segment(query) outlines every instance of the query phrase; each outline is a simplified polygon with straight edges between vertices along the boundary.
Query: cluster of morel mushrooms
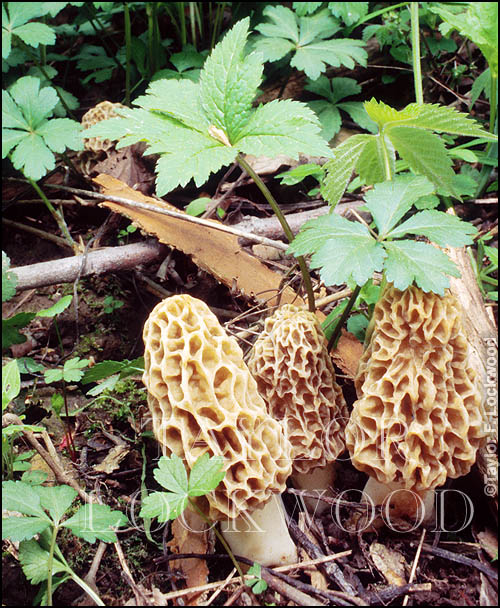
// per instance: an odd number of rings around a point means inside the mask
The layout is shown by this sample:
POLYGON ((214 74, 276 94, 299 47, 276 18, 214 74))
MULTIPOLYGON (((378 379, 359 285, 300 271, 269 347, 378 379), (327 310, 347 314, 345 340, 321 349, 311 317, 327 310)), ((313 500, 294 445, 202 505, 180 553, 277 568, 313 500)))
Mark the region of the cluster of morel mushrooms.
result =
MULTIPOLYGON (((391 507, 400 514, 414 514, 417 507, 425 505, 425 517, 431 517, 434 489, 444 484, 447 477, 455 478, 468 473, 485 438, 482 431, 483 403, 475 374, 468 364, 468 344, 463 331, 459 304, 451 294, 441 296, 413 287, 400 291, 388 284, 375 308, 355 382, 358 398, 350 413, 337 381, 320 323, 314 314, 289 304, 281 306, 266 320, 264 330, 255 343, 247 365, 236 339, 228 335, 205 303, 188 295, 174 295, 157 304, 144 326, 145 358, 144 382, 147 388, 155 435, 165 455, 178 454, 189 469, 201 454, 222 455, 225 477, 216 490, 199 499, 199 505, 212 520, 219 520, 222 533, 233 552, 266 566, 294 563, 297 559, 296 547, 289 534, 281 495, 289 478, 295 487, 325 493, 333 488, 335 461, 347 447, 354 466, 369 475, 364 497, 378 505, 391 494, 391 507)), ((320 513, 329 503, 309 499, 307 507, 320 513)))

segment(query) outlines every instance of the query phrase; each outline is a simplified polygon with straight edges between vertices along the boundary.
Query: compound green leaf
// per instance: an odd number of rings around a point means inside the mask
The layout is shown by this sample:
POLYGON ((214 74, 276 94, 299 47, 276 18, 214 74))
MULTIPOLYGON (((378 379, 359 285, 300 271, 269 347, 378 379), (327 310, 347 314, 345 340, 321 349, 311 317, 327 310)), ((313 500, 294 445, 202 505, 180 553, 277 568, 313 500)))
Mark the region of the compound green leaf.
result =
POLYGON ((394 239, 397 232, 400 237, 406 233, 400 234, 398 228, 391 232, 417 199, 430 194, 435 191, 435 187, 426 177, 407 175, 405 176, 397 176, 392 180, 376 184, 374 188, 365 194, 366 204, 374 220, 381 238, 385 238, 391 231, 390 237, 394 239))
POLYGON ((455 197, 460 198, 453 185, 454 173, 452 166, 452 162, 447 153, 445 145, 439 136, 419 128, 408 126, 392 126, 386 130, 388 137, 403 160, 416 172, 424 175, 438 187, 455 197))
POLYGON ((307 222, 291 244, 288 250, 297 256, 313 252, 310 263, 312 268, 319 268, 321 277, 326 285, 338 285, 352 281, 359 285, 363 285, 372 277, 373 272, 382 270, 385 256, 385 252, 381 244, 374 239, 364 225, 349 221, 334 213, 307 222))
POLYGON ((279 154, 286 154, 294 158, 298 158, 299 153, 309 154, 315 156, 331 156, 331 151, 326 142, 320 135, 320 125, 317 117, 307 105, 297 101, 289 100, 275 100, 267 104, 259 106, 253 113, 241 132, 240 138, 235 144, 239 150, 247 154, 272 157, 279 154))
POLYGON ((333 209, 342 197, 363 150, 365 146, 373 136, 369 135, 353 135, 331 151, 332 159, 327 162, 324 166, 326 174, 321 192, 333 209))
POLYGON ((383 243, 388 254, 385 263, 387 281, 394 283, 395 287, 401 290, 405 289, 414 282, 427 293, 431 291, 440 295, 444 295, 444 290, 450 286, 448 275, 459 277, 460 273, 455 265, 444 252, 429 244, 415 241, 401 240, 383 243))
POLYGON ((322 126, 321 135, 326 141, 330 141, 339 131, 342 123, 340 113, 337 107, 330 102, 325 100, 314 100, 307 104, 315 113, 318 117, 322 126))
POLYGON ((473 243, 473 236, 477 234, 477 229, 472 224, 463 221, 455 216, 435 210, 426 210, 416 214, 401 224, 390 233, 390 238, 395 238, 409 234, 423 235, 441 246, 458 247, 462 247, 473 243))

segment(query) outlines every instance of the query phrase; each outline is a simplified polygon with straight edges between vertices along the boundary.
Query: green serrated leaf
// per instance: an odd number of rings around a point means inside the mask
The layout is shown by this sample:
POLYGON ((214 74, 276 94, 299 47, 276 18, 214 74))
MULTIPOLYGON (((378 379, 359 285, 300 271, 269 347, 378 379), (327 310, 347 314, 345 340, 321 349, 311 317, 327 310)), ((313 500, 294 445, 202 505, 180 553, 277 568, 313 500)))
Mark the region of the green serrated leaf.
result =
POLYGON ((349 138, 332 150, 332 159, 324 165, 326 173, 322 189, 322 195, 328 202, 333 209, 342 197, 360 156, 365 146, 373 136, 369 135, 354 135, 349 138))
POLYGON ((25 515, 31 515, 42 519, 46 521, 50 521, 41 506, 39 496, 31 486, 20 481, 4 481, 2 484, 2 508, 11 511, 16 511, 25 515))
POLYGON ((489 133, 482 128, 481 125, 464 113, 458 112, 455 108, 444 106, 437 104, 422 104, 412 103, 404 109, 411 112, 415 109, 418 113, 415 117, 405 121, 405 125, 434 130, 434 131, 473 137, 482 137, 493 141, 497 141, 497 136, 489 133))
MULTIPOLYGON (((363 183, 368 185, 382 182, 387 179, 386 170, 386 160, 382 141, 380 136, 369 138, 360 155, 356 166, 360 179, 363 183)), ((388 138, 384 136, 385 144, 385 151, 387 151, 389 170, 391 175, 395 175, 395 154, 394 147, 388 138)))
POLYGON ((262 78, 263 67, 260 55, 253 53, 244 58, 243 56, 249 25, 249 18, 245 18, 236 23, 219 44, 214 49, 205 62, 199 79, 200 86, 201 104, 211 124, 223 130, 231 142, 235 141, 241 128, 245 123, 250 115, 252 102, 262 78))
POLYGON ((146 109, 159 111, 166 114, 179 121, 184 125, 206 133, 210 124, 208 117, 204 114, 200 101, 200 85, 187 80, 171 80, 162 79, 152 82, 149 86, 145 95, 137 98, 135 103, 140 106, 146 109))
POLYGON ((197 459, 192 468, 189 476, 188 491, 189 496, 202 496, 215 489, 225 476, 225 471, 220 471, 223 464, 223 457, 210 457, 207 452, 197 459))
POLYGON ((420 108, 418 107, 408 107, 403 110, 399 111, 381 101, 377 101, 374 97, 363 104, 369 116, 381 129, 388 124, 403 122, 412 118, 413 118, 419 114, 420 108))
POLYGON ((352 281, 361 286, 372 277, 373 272, 381 270, 384 264, 385 252, 381 244, 376 241, 364 225, 349 221, 338 215, 332 213, 307 222, 292 242, 288 251, 297 256, 313 252, 310 263, 312 268, 319 268, 321 277, 326 285, 338 285, 352 281))
MULTIPOLYGON (((34 585, 46 580, 48 576, 48 568, 49 552, 41 548, 39 544, 34 539, 21 542, 19 550, 19 560, 26 578, 34 585)), ((52 564, 52 575, 69 570, 69 569, 54 556, 52 564)))
POLYGON ((8 319, 2 319, 2 348, 7 348, 13 344, 23 344, 26 340, 26 336, 20 333, 18 330, 26 326, 36 316, 35 313, 30 313, 22 312, 24 313, 19 313, 8 319))
POLYGON ((256 28, 261 34, 272 39, 286 38, 298 45, 299 39, 298 21, 296 16, 289 8, 280 5, 276 6, 268 5, 263 9, 263 15, 271 20, 271 23, 267 22, 257 25, 256 28))
POLYGON ((108 505, 100 504, 85 504, 79 509, 75 515, 63 522, 60 526, 69 528, 76 535, 93 544, 96 539, 106 542, 116 542, 117 539, 116 534, 112 528, 122 526, 126 524, 128 520, 126 516, 119 511, 113 511, 108 505))
POLYGON ((390 242, 385 242, 384 245, 387 252, 387 257, 385 261, 386 275, 388 281, 393 283, 400 290, 404 290, 414 282, 427 293, 431 291, 440 295, 444 295, 444 290, 450 286, 448 275, 459 277, 460 273, 455 265, 444 252, 427 243, 405 240, 390 242))
POLYGON ((445 145, 439 136, 419 128, 404 126, 393 126, 386 130, 388 137, 403 160, 416 172, 424 175, 438 187, 444 190, 453 197, 460 198, 454 187, 453 180, 455 175, 452 166, 452 162, 447 153, 445 145))
POLYGON ((367 55, 362 41, 350 39, 335 39, 315 42, 298 49, 291 60, 290 65, 304 71, 307 76, 313 80, 317 78, 325 71, 327 66, 339 67, 344 66, 351 70, 354 69, 356 63, 366 67, 367 55))
POLYGON ((40 79, 30 76, 26 76, 19 79, 10 87, 9 92, 12 98, 19 108, 25 119, 28 128, 32 130, 37 128, 45 119, 51 115, 54 108, 57 104, 59 100, 57 93, 52 87, 45 87, 40 90, 40 79))
POLYGON ((72 150, 83 150, 83 141, 81 135, 81 126, 75 121, 68 118, 56 118, 42 124, 37 130, 38 134, 42 136, 45 143, 51 150, 57 153, 63 153, 67 147, 72 150))
POLYGON ((335 16, 342 19, 347 26, 353 25, 367 15, 369 2, 329 2, 328 7, 335 16))
MULTIPOLYGON (((380 237, 383 238, 396 226, 417 199, 423 196, 428 195, 435 191, 434 185, 426 178, 422 176, 416 176, 408 175, 406 176, 398 176, 393 180, 384 182, 376 185, 372 190, 367 192, 365 196, 366 204, 377 226, 380 237)), ((392 232, 391 237, 395 238, 392 232)))
POLYGON ((188 503, 188 499, 187 495, 183 495, 167 492, 153 492, 143 499, 140 513, 140 517, 148 519, 157 517, 159 522, 163 522, 174 519, 180 516, 185 509, 188 503))
POLYGON ((55 524, 58 525, 66 512, 70 507, 77 495, 76 490, 66 485, 61 485, 52 487, 48 486, 34 486, 33 488, 40 498, 40 503, 43 508, 48 511, 55 524))
POLYGON ((182 459, 175 454, 172 454, 171 457, 167 457, 163 456, 159 459, 158 466, 154 471, 154 476, 156 480, 161 486, 170 491, 182 495, 187 495, 188 489, 188 479, 185 467, 182 459))
POLYGON ((37 181, 55 167, 55 158, 53 153, 45 144, 43 138, 34 133, 25 136, 19 143, 12 153, 11 158, 12 163, 15 168, 22 171, 28 177, 37 181))
POLYGON ((321 135, 326 141, 330 141, 339 132, 342 122, 338 108, 330 102, 323 100, 315 100, 307 103, 307 104, 319 118, 322 128, 321 135))
POLYGON ((50 526, 50 522, 48 520, 35 517, 7 517, 2 519, 2 539, 9 539, 14 542, 18 542, 31 539, 32 538, 50 526))
POLYGON ((331 156, 331 150, 324 139, 319 135, 320 129, 319 121, 314 113, 303 103, 291 100, 275 100, 267 104, 259 106, 254 112, 241 132, 240 137, 236 144, 239 149, 246 154, 273 157, 280 154, 286 154, 294 159, 298 158, 299 153, 309 154, 313 156, 331 156))
POLYGON ((475 226, 456 217, 436 210, 426 210, 416 214, 401 224, 390 233, 390 238, 395 238, 410 234, 421 235, 425 236, 439 245, 446 247, 462 247, 473 243, 473 238, 477 233, 475 226))

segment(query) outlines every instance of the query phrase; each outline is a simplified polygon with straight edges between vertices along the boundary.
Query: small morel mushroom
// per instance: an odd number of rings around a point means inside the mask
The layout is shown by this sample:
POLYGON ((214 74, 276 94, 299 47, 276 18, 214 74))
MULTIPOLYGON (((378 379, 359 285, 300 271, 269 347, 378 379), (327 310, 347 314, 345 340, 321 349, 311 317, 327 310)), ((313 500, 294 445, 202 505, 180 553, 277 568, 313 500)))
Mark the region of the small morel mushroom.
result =
MULTIPOLYGON (((248 362, 249 368, 257 383, 259 391, 266 401, 270 415, 282 423, 292 447, 293 468, 292 479, 296 487, 326 496, 334 479, 334 460, 345 450, 344 429, 348 419, 348 412, 341 389, 336 381, 336 376, 327 348, 327 343, 317 316, 297 306, 286 304, 276 310, 265 322, 264 330, 255 343, 248 362)), ((309 507, 319 513, 329 507, 323 501, 305 500, 309 507)))
POLYGON ((268 415, 264 401, 258 393, 256 383, 243 360, 243 354, 235 339, 228 336, 206 304, 188 295, 178 295, 167 298, 154 308, 144 326, 145 360, 144 382, 148 390, 148 403, 152 413, 153 429, 164 455, 169 456, 173 453, 182 458, 189 470, 201 454, 222 456, 225 477, 216 490, 201 498, 199 505, 209 518, 221 521, 221 530, 234 553, 251 559, 263 565, 292 564, 297 560, 296 547, 289 535, 280 495, 291 472, 290 446, 279 423, 268 415))
POLYGON ((475 373, 468 365, 468 345, 462 329, 461 309, 453 295, 440 296, 434 293, 426 293, 414 286, 401 292, 389 283, 376 306, 367 333, 368 345, 360 360, 355 383, 358 399, 354 404, 350 420, 346 428, 346 443, 354 466, 370 476, 364 492, 377 504, 382 504, 390 494, 391 515, 429 519, 433 516, 434 489, 444 484, 447 477, 456 478, 468 473, 475 461, 477 451, 484 441, 482 400, 475 373))

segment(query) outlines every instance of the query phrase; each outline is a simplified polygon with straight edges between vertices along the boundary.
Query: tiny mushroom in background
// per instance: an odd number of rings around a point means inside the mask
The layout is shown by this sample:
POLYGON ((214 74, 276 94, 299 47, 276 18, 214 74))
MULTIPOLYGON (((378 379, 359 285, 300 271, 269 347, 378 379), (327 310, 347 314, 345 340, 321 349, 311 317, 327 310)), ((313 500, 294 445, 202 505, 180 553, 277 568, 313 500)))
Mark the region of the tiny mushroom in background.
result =
POLYGON ((346 443, 354 466, 370 476, 364 491, 374 504, 385 504, 390 515, 411 517, 421 521, 428 521, 433 517, 434 489, 444 484, 447 477, 456 478, 468 473, 475 461, 477 449, 485 442, 483 404, 475 373, 468 363, 468 344, 462 329, 461 309, 456 299, 448 293, 444 296, 425 292, 414 286, 401 292, 389 283, 376 305, 367 333, 367 347, 361 358, 355 382, 358 399, 354 404, 350 420, 346 428, 346 443))
MULTIPOLYGON (((292 447, 293 470, 291 479, 297 488, 313 492, 320 496, 333 496, 329 490, 335 478, 334 462, 345 449, 344 429, 348 419, 348 412, 341 389, 336 381, 336 376, 327 348, 327 343, 319 321, 315 314, 293 305, 285 304, 266 319, 264 330, 255 343, 248 361, 249 369, 256 380, 259 391, 267 403, 269 412, 274 419, 281 421, 292 447)), ((321 500, 306 499, 306 505, 320 515, 329 505, 321 500)))
POLYGON ((216 490, 201 498, 199 505, 209 518, 220 521, 221 531, 233 552, 266 566, 294 563, 297 559, 296 547, 289 535, 280 494, 284 489, 291 470, 290 446, 279 423, 268 415, 264 401, 258 393, 256 383, 243 360, 243 354, 235 339, 228 336, 206 304, 188 295, 177 295, 165 299, 154 308, 144 326, 145 368, 143 379, 148 391, 148 402, 152 415, 154 433, 166 457, 174 453, 183 459, 188 470, 203 453, 222 457, 225 477, 216 490))

